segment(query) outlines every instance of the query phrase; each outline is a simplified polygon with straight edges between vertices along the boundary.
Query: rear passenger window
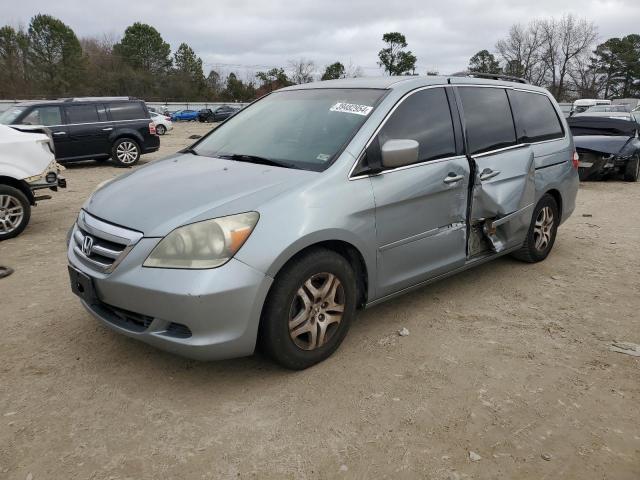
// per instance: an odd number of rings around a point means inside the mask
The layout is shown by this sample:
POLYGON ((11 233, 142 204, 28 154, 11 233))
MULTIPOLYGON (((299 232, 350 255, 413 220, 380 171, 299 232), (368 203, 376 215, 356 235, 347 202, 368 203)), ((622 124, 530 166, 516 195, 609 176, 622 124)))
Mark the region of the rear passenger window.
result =
POLYGON ((561 138, 565 135, 556 111, 549 98, 545 95, 520 91, 509 91, 509 96, 514 116, 517 134, 519 142, 526 143, 561 138))
POLYGON ((406 98, 397 108, 379 133, 379 143, 381 147, 386 141, 394 139, 411 139, 419 142, 419 157, 418 162, 422 162, 456 155, 453 125, 446 94, 444 88, 433 88, 420 91, 406 98))
POLYGON ((148 118, 140 102, 124 102, 120 103, 113 103, 108 105, 111 114, 112 120, 116 121, 121 120, 132 120, 148 118))
POLYGON ((500 88, 460 87, 459 92, 462 102, 470 155, 506 147, 516 144, 516 137, 514 125, 507 95, 505 90, 500 88))
POLYGON ((67 123, 71 124, 90 123, 94 123, 99 121, 97 110, 95 105, 74 105, 72 106, 66 106, 65 109, 67 117, 67 123))

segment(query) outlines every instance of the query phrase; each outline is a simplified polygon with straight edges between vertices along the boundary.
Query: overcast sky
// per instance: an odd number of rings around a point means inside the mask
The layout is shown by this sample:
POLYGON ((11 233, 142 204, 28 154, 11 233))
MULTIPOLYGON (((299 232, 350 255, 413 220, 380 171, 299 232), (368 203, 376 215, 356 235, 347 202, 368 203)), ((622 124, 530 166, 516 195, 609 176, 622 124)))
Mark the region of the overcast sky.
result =
POLYGON ((302 57, 312 59, 320 69, 334 61, 361 66, 366 75, 378 75, 382 73, 377 66, 377 53, 382 47, 381 34, 391 31, 399 31, 405 34, 411 51, 418 57, 417 72, 423 74, 429 69, 435 69, 442 73, 451 73, 465 68, 471 55, 482 49, 494 50, 495 42, 506 34, 513 23, 526 23, 534 17, 560 16, 564 13, 572 13, 596 22, 601 41, 611 37, 640 32, 640 0, 485 0, 449 0, 440 2, 384 0, 214 0, 155 0, 151 1, 119 0, 94 1, 90 0, 31 0, 20 2, 13 0, 0 0, 0 22, 26 26, 35 13, 49 13, 70 25, 79 37, 108 35, 118 39, 126 27, 136 21, 148 23, 154 26, 174 49, 182 42, 188 43, 203 60, 206 74, 210 68, 226 71, 258 71, 274 66, 286 66, 290 60, 302 57))

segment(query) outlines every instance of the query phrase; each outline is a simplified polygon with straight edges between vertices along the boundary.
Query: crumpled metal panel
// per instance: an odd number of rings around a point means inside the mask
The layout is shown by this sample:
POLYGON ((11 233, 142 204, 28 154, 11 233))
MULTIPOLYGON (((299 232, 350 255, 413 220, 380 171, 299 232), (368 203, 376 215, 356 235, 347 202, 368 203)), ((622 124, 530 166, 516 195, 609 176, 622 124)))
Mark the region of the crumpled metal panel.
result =
POLYGON ((476 163, 476 176, 473 190, 472 211, 471 219, 472 223, 483 222, 483 230, 494 251, 499 252, 523 242, 529 227, 535 199, 535 165, 533 153, 530 148, 521 148, 474 159, 476 163), (482 172, 488 169, 501 172, 490 180, 481 181, 482 172))

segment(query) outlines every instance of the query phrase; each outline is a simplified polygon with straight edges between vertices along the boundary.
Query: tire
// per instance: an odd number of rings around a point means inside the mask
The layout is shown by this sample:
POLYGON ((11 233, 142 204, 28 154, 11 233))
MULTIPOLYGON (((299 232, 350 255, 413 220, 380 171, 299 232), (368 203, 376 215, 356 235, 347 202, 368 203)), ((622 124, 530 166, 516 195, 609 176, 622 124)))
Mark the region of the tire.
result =
POLYGON ((637 182, 640 176, 640 154, 636 154, 632 159, 628 161, 625 167, 624 176, 624 180, 628 182, 637 182))
POLYGON ((112 147, 112 158, 119 166, 128 167, 135 165, 139 160, 141 155, 141 151, 140 147, 136 141, 130 138, 119 138, 114 143, 112 147))
POLYGON ((522 261, 530 263, 534 263, 542 261, 548 256, 555 242, 559 220, 559 210, 555 199, 549 194, 545 194, 538 203, 535 208, 532 217, 531 223, 523 246, 511 255, 522 261))
POLYGON ((356 310, 357 290, 355 273, 349 262, 342 256, 332 251, 324 249, 317 249, 304 254, 285 266, 276 278, 263 308, 259 336, 259 345, 264 352, 283 367, 295 370, 302 370, 326 359, 339 347, 347 333, 356 310))
POLYGON ((18 189, 8 185, 0 185, 0 241, 15 237, 21 233, 26 227, 30 220, 31 206, 27 197, 23 192, 18 189))
POLYGON ((156 126, 156 133, 161 136, 165 134, 166 132, 166 128, 165 126, 160 124, 156 126))

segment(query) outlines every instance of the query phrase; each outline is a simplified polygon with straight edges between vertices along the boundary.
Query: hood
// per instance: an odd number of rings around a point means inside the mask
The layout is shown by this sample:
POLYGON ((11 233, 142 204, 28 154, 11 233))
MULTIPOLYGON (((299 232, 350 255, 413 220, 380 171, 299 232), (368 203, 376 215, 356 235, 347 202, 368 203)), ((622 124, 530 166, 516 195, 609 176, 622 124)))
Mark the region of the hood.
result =
POLYGON ((627 136, 586 135, 579 136, 573 136, 575 147, 579 149, 588 150, 605 154, 616 155, 622 152, 624 148, 631 139, 627 136))
POLYGON ((88 199, 83 208, 94 216, 115 224, 142 232, 147 237, 162 237, 179 226, 207 219, 249 211, 258 211, 261 205, 285 191, 303 184, 317 177, 320 173, 194 155, 189 153, 154 162, 122 176, 100 188, 88 199))

